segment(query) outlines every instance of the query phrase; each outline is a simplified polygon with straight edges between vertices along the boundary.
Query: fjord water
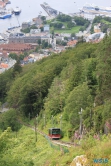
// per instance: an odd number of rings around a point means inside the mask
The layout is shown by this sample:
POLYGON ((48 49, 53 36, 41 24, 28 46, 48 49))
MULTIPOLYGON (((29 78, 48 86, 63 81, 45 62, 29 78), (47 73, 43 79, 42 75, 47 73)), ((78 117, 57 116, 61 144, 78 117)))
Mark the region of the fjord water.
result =
POLYGON ((111 1, 109 0, 104 1, 98 0, 86 0, 88 1, 82 0, 11 0, 11 4, 8 4, 6 8, 8 9, 10 8, 14 8, 18 6, 22 10, 20 15, 18 16, 12 15, 12 17, 7 19, 3 20, 0 19, 0 32, 3 32, 9 28, 7 27, 17 26, 22 24, 22 22, 27 21, 29 21, 38 16, 38 15, 41 11, 43 15, 47 15, 45 11, 44 11, 40 5, 41 4, 44 2, 48 3, 51 7, 60 11, 67 14, 68 13, 74 13, 80 10, 78 9, 83 7, 83 6, 86 2, 89 3, 94 4, 98 6, 102 6, 107 7, 111 6, 111 1))

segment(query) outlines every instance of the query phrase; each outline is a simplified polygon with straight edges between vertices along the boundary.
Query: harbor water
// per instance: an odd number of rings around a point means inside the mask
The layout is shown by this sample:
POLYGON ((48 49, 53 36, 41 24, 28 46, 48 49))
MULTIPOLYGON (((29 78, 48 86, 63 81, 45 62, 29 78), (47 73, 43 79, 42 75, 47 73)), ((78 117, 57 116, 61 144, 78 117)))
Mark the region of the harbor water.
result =
MULTIPOLYGON (((20 15, 16 16, 13 14, 11 18, 3 19, 5 20, 0 19, 0 33, 2 33, 8 29, 9 27, 18 26, 22 24, 22 22, 26 21, 30 21, 31 20, 39 15, 39 13, 42 13, 42 15, 47 15, 45 11, 44 11, 40 5, 41 4, 45 1, 43 0, 10 0, 11 2, 11 4, 9 4, 5 7, 8 9, 14 8, 18 6, 21 10, 21 11, 20 15)), ((66 14, 71 13, 75 13, 79 11, 79 8, 82 8, 86 1, 82 0, 74 1, 76 0, 69 0, 71 1, 65 0, 46 0, 45 2, 47 3, 53 8, 66 14)), ((104 1, 98 0, 99 1, 93 0, 88 0, 87 3, 94 4, 97 6, 102 6, 107 7, 111 6, 111 1, 109 0, 104 1)))

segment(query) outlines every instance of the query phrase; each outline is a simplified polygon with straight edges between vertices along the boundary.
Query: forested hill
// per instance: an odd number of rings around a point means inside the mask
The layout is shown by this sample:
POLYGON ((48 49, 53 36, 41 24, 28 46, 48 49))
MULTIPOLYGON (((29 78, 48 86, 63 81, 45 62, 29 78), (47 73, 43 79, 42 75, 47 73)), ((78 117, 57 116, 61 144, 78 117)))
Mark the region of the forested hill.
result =
POLYGON ((8 101, 9 106, 22 113, 28 117, 30 113, 31 118, 35 117, 38 114, 41 118, 44 113, 48 121, 52 116, 56 116, 61 113, 64 120, 64 125, 66 122, 68 128, 74 131, 79 128, 80 122, 78 112, 83 108, 83 121, 84 127, 88 130, 93 129, 97 132, 101 131, 104 132, 104 126, 107 120, 110 124, 111 112, 110 110, 111 106, 111 36, 106 36, 99 44, 83 43, 77 44, 76 48, 70 49, 65 52, 45 58, 40 61, 30 65, 24 66, 21 71, 20 66, 16 64, 13 69, 7 71, 3 74, 0 75, 0 98, 1 102, 8 101))

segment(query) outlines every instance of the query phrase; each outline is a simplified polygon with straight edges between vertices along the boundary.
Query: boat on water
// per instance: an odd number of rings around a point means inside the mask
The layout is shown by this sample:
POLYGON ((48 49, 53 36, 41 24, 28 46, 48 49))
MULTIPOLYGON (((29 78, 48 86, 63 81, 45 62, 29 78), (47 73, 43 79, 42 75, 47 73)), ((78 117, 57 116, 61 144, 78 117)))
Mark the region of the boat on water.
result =
POLYGON ((98 13, 99 15, 99 13, 106 14, 111 14, 111 7, 99 7, 93 4, 85 4, 82 9, 81 11, 86 12, 98 13))
POLYGON ((17 15, 19 15, 21 13, 21 9, 18 7, 17 6, 14 10, 14 14, 17 15))
POLYGON ((13 15, 12 14, 10 11, 2 11, 4 12, 0 12, 0 19, 4 19, 9 18, 13 15))
POLYGON ((14 27, 9 27, 8 30, 11 30, 16 29, 21 27, 19 26, 12 26, 14 27))

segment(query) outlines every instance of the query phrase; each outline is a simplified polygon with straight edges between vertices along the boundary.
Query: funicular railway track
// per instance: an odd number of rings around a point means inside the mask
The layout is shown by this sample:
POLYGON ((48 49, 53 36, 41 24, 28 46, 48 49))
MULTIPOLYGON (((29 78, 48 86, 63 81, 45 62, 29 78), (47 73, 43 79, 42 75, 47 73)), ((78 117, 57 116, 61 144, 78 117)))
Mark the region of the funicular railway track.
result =
MULTIPOLYGON (((60 140, 56 140, 52 139, 47 135, 41 131, 37 129, 36 129, 39 134, 43 136, 49 138, 47 139, 51 139, 49 140, 54 144, 62 146, 68 147, 71 148, 69 147, 81 146, 79 145, 71 142, 67 142, 60 140)), ((29 124, 21 123, 28 127, 35 131, 35 127, 34 127, 29 124)))

